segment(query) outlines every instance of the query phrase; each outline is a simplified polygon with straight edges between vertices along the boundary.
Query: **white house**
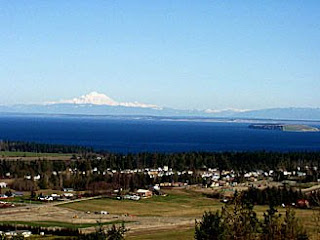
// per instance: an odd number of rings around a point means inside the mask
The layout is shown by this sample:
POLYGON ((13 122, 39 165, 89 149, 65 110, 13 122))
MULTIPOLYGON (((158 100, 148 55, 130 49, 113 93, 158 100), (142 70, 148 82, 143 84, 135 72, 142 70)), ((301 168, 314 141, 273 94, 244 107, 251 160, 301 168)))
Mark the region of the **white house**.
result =
POLYGON ((151 197, 152 196, 152 192, 150 190, 144 189, 138 189, 137 192, 137 194, 143 197, 151 197))

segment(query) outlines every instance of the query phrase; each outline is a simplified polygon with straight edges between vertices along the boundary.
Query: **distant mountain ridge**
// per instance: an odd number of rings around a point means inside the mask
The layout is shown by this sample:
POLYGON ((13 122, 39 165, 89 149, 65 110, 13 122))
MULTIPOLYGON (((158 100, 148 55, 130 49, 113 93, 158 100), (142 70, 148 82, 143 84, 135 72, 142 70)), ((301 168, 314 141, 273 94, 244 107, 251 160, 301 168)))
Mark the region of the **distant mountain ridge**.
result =
POLYGON ((125 115, 132 116, 136 115, 145 116, 190 117, 201 117, 224 118, 243 118, 252 119, 297 120, 320 120, 320 108, 278 108, 255 110, 248 110, 243 112, 228 110, 216 112, 208 112, 204 110, 183 110, 168 108, 162 108, 160 109, 156 108, 136 107, 118 106, 83 104, 61 103, 45 105, 24 105, 0 106, 0 113, 11 113, 34 114, 65 114, 98 115, 125 115))
POLYGON ((277 119, 298 120, 320 120, 320 108, 273 108, 269 109, 253 110, 235 114, 235 117, 244 118, 266 119, 277 119))
POLYGON ((44 104, 22 104, 7 106, 0 106, 0 113, 11 113, 34 114, 66 114, 97 115, 124 115, 131 116, 138 115, 142 116, 191 117, 226 118, 252 119, 297 120, 320 120, 320 108, 275 108, 256 110, 228 109, 218 110, 206 109, 208 110, 185 110, 161 107, 156 105, 136 102, 122 102, 116 101, 104 94, 96 92, 92 92, 74 99, 62 100, 55 102, 48 102, 44 104))

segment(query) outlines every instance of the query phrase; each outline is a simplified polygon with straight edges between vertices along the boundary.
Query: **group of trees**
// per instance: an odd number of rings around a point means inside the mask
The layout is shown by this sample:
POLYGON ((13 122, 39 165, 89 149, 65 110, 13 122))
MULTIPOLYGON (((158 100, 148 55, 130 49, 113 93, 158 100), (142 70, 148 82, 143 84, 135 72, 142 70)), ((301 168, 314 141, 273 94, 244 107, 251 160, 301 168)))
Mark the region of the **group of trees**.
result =
POLYGON ((125 227, 124 223, 123 222, 120 226, 116 226, 114 223, 111 228, 107 229, 104 228, 102 224, 98 222, 98 226, 96 229, 96 231, 88 234, 79 235, 77 238, 77 240, 121 240, 125 239, 125 235, 129 230, 129 229, 125 227))
MULTIPOLYGON (((23 142, 0 141, 0 151, 18 151, 44 153, 71 153, 75 154, 75 159, 79 158, 94 161, 97 156, 101 157, 100 161, 91 163, 91 167, 97 167, 103 169, 110 168, 117 169, 154 168, 166 166, 175 170, 196 169, 208 168, 231 169, 239 172, 260 169, 264 170, 277 169, 281 168, 289 171, 296 170, 298 166, 309 166, 312 172, 312 167, 320 168, 320 152, 267 152, 263 151, 255 152, 201 152, 173 153, 169 154, 165 153, 138 153, 134 154, 130 153, 127 154, 113 153, 101 151, 95 151, 91 148, 76 146, 23 142)), ((76 161, 72 163, 80 168, 86 168, 87 162, 80 161, 76 161)))
MULTIPOLYGON (((6 223, 4 224, 0 224, 0 231, 3 232, 21 230, 27 230, 33 233, 34 234, 38 234, 41 232, 45 232, 46 234, 58 236, 79 236, 82 234, 81 233, 78 229, 64 228, 57 228, 55 229, 42 227, 36 226, 21 225, 11 224, 6 223)), ((1 236, 0 239, 1 240, 2 240, 1 236)))
POLYGON ((168 154, 162 153, 148 153, 126 154, 100 153, 103 159, 102 166, 117 169, 126 169, 143 168, 147 167, 152 168, 167 166, 172 169, 180 171, 190 169, 218 168, 224 170, 228 170, 232 169, 238 172, 251 171, 259 169, 269 171, 267 170, 285 169, 289 171, 293 171, 300 167, 309 166, 310 171, 314 171, 313 167, 320 167, 320 152, 292 152, 288 153, 274 152, 267 152, 261 151, 259 152, 199 152, 177 153, 168 154))
POLYGON ((320 191, 314 191, 307 194, 303 193, 298 190, 294 190, 293 188, 281 187, 268 187, 264 189, 259 189, 254 187, 250 187, 247 191, 243 191, 242 193, 245 199, 253 204, 264 205, 269 205, 278 206, 284 204, 287 206, 293 204, 291 203, 297 204, 297 200, 307 200, 311 206, 320 206, 320 191))
MULTIPOLYGON (((105 229, 102 223, 98 221, 97 224, 96 231, 89 233, 81 233, 80 229, 62 228, 53 229, 34 226, 25 226, 9 224, 0 224, 0 231, 5 231, 28 230, 34 234, 39 234, 41 231, 48 235, 59 236, 64 237, 63 239, 67 239, 65 237, 68 237, 68 239, 77 240, 121 240, 125 239, 125 233, 130 230, 125 227, 124 223, 118 226, 114 224, 109 228, 105 229)), ((6 239, 17 240, 24 239, 24 236, 20 235, 12 236, 8 237, 5 235, 0 234, 0 240, 8 240, 6 239)))
POLYGON ((271 204, 269 209, 264 214, 262 220, 258 219, 257 214, 253 209, 253 205, 248 202, 241 196, 237 196, 231 205, 224 206, 221 211, 213 212, 205 212, 201 221, 196 221, 195 228, 195 239, 198 240, 273 240, 302 240, 309 239, 306 231, 298 221, 292 208, 287 208, 284 216, 282 216, 271 204))
POLYGON ((308 197, 300 191, 295 191, 291 188, 284 188, 286 187, 279 188, 275 187, 262 189, 252 187, 245 191, 243 193, 244 198, 251 202, 255 204, 262 205, 270 205, 278 206, 282 204, 289 205, 296 202, 299 199, 304 199, 308 197))

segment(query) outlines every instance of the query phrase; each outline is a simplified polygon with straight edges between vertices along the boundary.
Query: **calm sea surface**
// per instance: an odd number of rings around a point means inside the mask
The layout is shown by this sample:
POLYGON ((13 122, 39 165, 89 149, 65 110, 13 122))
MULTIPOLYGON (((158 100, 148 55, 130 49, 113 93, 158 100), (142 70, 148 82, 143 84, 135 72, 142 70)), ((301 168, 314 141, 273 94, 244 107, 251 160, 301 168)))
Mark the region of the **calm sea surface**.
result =
MULTIPOLYGON (((67 144, 89 146, 99 150, 107 150, 115 152, 134 152, 151 151, 170 152, 193 151, 234 151, 238 150, 243 151, 265 150, 276 151, 320 151, 320 132, 303 133, 297 132, 287 132, 253 129, 247 128, 251 123, 215 122, 204 122, 166 121, 154 119, 130 119, 106 117, 44 116, 20 116, 0 115, 0 139, 7 140, 13 140, 30 141, 48 143, 67 144)), ((320 127, 320 123, 311 123, 312 126, 320 127)))

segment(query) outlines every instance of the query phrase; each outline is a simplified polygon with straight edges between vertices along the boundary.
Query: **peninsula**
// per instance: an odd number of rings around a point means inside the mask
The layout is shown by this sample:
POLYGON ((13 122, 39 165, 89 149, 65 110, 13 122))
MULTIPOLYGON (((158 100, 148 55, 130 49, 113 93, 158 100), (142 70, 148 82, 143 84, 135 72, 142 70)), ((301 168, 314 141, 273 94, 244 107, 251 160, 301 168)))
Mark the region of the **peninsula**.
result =
POLYGON ((306 125, 292 124, 253 124, 249 125, 249 128, 257 129, 270 130, 276 130, 294 132, 318 132, 320 131, 318 128, 306 125))

